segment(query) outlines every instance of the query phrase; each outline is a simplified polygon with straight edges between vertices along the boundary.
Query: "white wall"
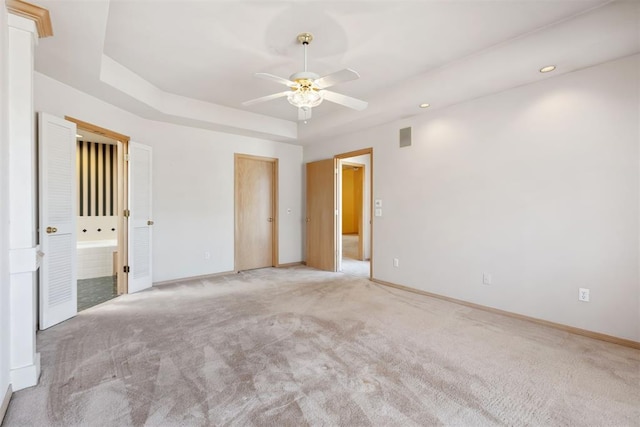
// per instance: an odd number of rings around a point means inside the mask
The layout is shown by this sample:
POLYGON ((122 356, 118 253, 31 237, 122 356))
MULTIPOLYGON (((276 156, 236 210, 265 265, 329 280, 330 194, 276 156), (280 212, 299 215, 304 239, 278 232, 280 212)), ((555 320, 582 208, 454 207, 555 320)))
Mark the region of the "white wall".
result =
POLYGON ((10 285, 8 264, 9 260, 8 205, 8 146, 8 133, 7 126, 8 122, 7 87, 8 82, 7 73, 7 65, 8 49, 7 40, 8 36, 7 13, 4 0, 0 0, 0 107, 0 403, 9 385, 9 375, 10 369, 9 358, 10 350, 9 345, 10 341, 9 306, 9 293, 10 285))
POLYGON ((36 111, 44 111, 62 117, 66 115, 130 136, 132 141, 150 145, 153 149, 153 205, 154 227, 153 250, 153 282, 231 271, 234 267, 234 153, 240 153, 279 158, 279 262, 283 264, 302 261, 302 147, 272 141, 227 134, 148 120, 138 117, 36 72, 35 83, 36 111), (205 252, 211 252, 211 259, 205 259, 205 252), (293 211, 287 215, 287 208, 293 211))
POLYGON ((374 217, 374 278, 459 299, 614 336, 640 341, 639 229, 639 108, 640 55, 575 72, 440 110, 427 111, 414 117, 305 147, 305 162, 328 157, 332 154, 374 146, 374 198, 384 199, 383 217, 374 217), (398 130, 407 126, 413 127, 413 146, 398 148, 398 130), (579 287, 591 288, 591 303, 577 301, 579 287), (482 285, 483 271, 493 275, 492 285, 482 285), (400 258, 400 268, 393 268, 393 257, 400 258))

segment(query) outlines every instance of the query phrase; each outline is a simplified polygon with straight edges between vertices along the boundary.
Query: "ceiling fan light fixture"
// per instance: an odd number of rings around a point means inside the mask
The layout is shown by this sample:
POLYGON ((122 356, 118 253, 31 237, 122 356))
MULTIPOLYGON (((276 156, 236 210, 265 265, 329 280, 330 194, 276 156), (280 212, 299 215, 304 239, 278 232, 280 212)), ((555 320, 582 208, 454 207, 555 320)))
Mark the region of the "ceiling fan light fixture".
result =
POLYGON ((290 104, 298 108, 309 109, 321 104, 323 100, 322 92, 313 87, 313 81, 305 79, 301 79, 296 81, 297 84, 294 91, 287 94, 287 99, 290 104))
POLYGON ((317 106, 321 104, 323 100, 322 95, 318 91, 310 90, 297 90, 287 94, 287 99, 290 104, 298 108, 312 108, 317 106))

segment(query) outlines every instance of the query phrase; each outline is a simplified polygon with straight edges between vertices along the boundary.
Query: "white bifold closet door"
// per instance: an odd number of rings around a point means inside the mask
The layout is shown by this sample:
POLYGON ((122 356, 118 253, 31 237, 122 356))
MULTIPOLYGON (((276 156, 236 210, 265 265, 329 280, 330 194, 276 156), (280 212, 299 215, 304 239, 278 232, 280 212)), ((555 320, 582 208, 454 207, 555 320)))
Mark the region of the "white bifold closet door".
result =
POLYGON ((40 267, 39 296, 40 329, 45 329, 77 315, 76 207, 76 124, 44 113, 39 113, 38 121, 39 131, 39 237, 42 259, 40 267))
POLYGON ((129 271, 128 282, 128 292, 133 293, 152 287, 152 230, 153 226, 152 213, 152 152, 151 147, 130 141, 129 146, 129 187, 128 191, 130 214, 128 226, 129 245, 128 256, 129 271))

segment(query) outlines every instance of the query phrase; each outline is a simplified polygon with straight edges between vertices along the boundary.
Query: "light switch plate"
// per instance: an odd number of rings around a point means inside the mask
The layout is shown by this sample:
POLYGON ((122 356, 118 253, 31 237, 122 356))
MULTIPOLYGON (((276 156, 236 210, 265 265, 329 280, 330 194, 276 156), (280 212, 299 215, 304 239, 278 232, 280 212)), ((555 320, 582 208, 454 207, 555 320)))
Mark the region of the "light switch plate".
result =
POLYGON ((579 288, 579 298, 578 296, 579 301, 588 302, 590 301, 590 290, 586 288, 579 288))
POLYGON ((375 209, 375 216, 377 217, 381 217, 382 215, 382 209, 375 209))
POLYGON ((492 277, 491 273, 489 273, 485 272, 484 274, 483 272, 483 284, 487 285, 491 285, 492 283, 492 277))
POLYGON ((382 200, 380 199, 375 199, 375 207, 377 208, 381 208, 383 204, 382 200))

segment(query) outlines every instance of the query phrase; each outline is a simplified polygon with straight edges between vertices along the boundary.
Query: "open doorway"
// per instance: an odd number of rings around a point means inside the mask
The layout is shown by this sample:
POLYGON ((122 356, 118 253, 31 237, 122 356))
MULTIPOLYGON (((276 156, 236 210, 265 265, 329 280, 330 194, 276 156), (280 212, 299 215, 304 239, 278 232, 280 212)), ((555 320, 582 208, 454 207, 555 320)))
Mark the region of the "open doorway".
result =
POLYGON ((68 117, 66 119, 77 123, 76 146, 76 209, 77 215, 76 228, 77 270, 77 310, 81 311, 107 301, 127 292, 127 282, 124 267, 126 258, 127 234, 125 218, 126 188, 125 145, 128 141, 128 137, 68 117))
POLYGON ((364 150, 360 152, 348 153, 337 156, 338 162, 337 202, 338 208, 337 235, 336 241, 338 248, 338 270, 350 275, 367 278, 371 277, 371 181, 371 150, 364 150))
POLYGON ((38 235, 43 257, 39 271, 39 328, 43 330, 75 316, 78 311, 78 260, 77 233, 89 241, 98 237, 99 247, 107 247, 106 263, 98 262, 94 253, 88 260, 107 268, 98 274, 92 273, 83 278, 103 278, 104 286, 101 297, 91 303, 80 302, 81 309, 121 294, 142 291, 153 285, 152 274, 153 221, 152 216, 152 147, 129 140, 129 137, 67 116, 62 119, 41 111, 38 116, 38 160, 39 226, 38 235), (77 225, 79 217, 90 211, 117 221, 115 228, 111 222, 102 222, 98 225, 87 222, 77 225), (86 154, 79 155, 78 140, 88 140, 84 147, 86 154), (76 173, 81 161, 88 164, 86 172, 76 173), (80 186, 94 192, 91 196, 80 190, 80 186), (98 136, 105 137, 101 145, 96 143, 98 136), (111 157, 111 171, 105 164, 111 157), (114 275, 117 288, 113 292, 114 275), (116 166, 113 172, 114 153, 116 166), (84 212, 80 216, 80 204, 84 212), (107 187, 101 189, 100 182, 107 187), (76 175, 83 178, 76 181, 76 175))
POLYGON ((373 206, 372 202, 373 188, 373 148, 367 148, 351 152, 336 155, 332 158, 306 163, 306 241, 305 262, 307 266, 322 270, 336 272, 346 272, 362 277, 373 278, 373 241, 372 218, 373 206), (345 236, 347 240, 355 241, 358 252, 357 258, 343 257, 342 208, 342 161, 347 167, 355 165, 363 169, 362 209, 358 220, 363 226, 358 228, 357 238, 345 236))

